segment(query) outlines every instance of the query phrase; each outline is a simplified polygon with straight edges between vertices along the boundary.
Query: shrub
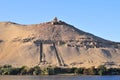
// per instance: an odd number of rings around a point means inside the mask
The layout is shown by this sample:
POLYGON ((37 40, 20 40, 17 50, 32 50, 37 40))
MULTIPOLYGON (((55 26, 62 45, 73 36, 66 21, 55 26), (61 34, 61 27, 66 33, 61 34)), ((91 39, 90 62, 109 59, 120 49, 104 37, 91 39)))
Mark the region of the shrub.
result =
POLYGON ((33 75, 40 75, 41 74, 41 70, 39 66, 35 66, 33 69, 33 75))
POLYGON ((103 65, 99 65, 101 66, 98 66, 97 70, 98 68, 98 74, 101 75, 105 75, 107 71, 106 67, 103 65))
POLYGON ((22 66, 20 69, 20 75, 26 75, 28 71, 28 67, 26 66, 22 66))

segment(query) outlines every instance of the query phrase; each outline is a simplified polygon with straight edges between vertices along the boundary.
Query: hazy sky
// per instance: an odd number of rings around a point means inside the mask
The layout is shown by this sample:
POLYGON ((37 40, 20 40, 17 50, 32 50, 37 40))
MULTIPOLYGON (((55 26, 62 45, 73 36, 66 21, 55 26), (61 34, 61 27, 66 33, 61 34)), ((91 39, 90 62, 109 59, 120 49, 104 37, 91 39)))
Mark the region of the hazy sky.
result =
POLYGON ((116 41, 120 42, 120 0, 0 0, 0 22, 5 21, 10 21, 22 24, 34 24, 48 21, 52 20, 55 16, 64 21, 80 29, 98 36, 109 40, 116 41))

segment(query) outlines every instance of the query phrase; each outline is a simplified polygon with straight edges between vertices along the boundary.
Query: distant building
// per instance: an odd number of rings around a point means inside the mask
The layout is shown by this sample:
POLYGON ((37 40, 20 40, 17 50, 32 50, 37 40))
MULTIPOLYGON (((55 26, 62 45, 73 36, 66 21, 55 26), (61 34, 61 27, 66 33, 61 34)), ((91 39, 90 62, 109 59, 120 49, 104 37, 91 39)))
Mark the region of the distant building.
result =
POLYGON ((57 18, 58 17, 55 17, 52 22, 53 25, 58 24, 59 24, 59 22, 57 18))

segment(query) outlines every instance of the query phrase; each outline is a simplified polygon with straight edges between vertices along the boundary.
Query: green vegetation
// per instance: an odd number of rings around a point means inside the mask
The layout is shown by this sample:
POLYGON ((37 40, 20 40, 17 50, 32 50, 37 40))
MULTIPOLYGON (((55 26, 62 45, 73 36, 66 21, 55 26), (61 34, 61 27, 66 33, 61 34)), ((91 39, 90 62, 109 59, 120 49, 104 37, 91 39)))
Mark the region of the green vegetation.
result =
POLYGON ((11 65, 3 65, 5 66, 0 66, 0 75, 50 75, 63 74, 67 74, 82 75, 120 75, 120 68, 111 68, 107 69, 104 65, 101 65, 97 68, 93 67, 89 68, 85 69, 87 68, 75 68, 77 67, 70 68, 66 68, 54 67, 48 66, 50 67, 45 67, 45 68, 37 66, 30 68, 26 66, 23 66, 19 68, 12 67, 11 65))

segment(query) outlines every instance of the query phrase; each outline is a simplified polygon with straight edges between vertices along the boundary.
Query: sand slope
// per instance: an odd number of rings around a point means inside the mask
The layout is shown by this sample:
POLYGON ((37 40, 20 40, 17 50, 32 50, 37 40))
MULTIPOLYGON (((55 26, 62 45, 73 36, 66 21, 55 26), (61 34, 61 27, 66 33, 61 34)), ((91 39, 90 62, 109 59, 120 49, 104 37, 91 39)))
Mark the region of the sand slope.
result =
POLYGON ((14 66, 22 66, 24 65, 29 66, 29 67, 38 65, 43 66, 50 66, 48 65, 57 66, 76 67, 87 67, 103 65, 103 64, 109 67, 119 67, 120 63, 120 43, 110 41, 100 38, 89 33, 87 33, 81 30, 76 29, 75 27, 64 22, 62 21, 54 20, 49 22, 38 24, 28 25, 24 25, 18 24, 11 22, 0 22, 0 65, 9 64, 13 65, 14 66))

